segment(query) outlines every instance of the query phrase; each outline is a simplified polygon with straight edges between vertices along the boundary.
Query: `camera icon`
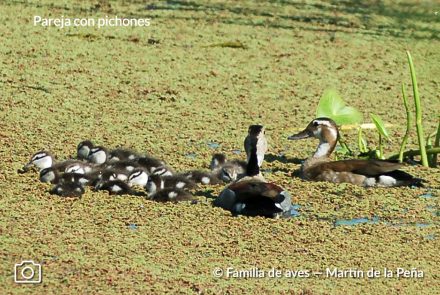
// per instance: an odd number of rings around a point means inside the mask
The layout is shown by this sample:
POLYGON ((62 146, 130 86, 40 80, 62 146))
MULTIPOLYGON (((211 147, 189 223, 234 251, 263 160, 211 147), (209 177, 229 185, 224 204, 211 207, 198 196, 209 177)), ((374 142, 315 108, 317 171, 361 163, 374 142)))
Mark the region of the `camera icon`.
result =
POLYGON ((18 264, 15 264, 14 269, 14 281, 15 283, 26 284, 36 284, 41 283, 42 279, 42 272, 41 265, 37 263, 35 263, 31 260, 25 260, 18 264))

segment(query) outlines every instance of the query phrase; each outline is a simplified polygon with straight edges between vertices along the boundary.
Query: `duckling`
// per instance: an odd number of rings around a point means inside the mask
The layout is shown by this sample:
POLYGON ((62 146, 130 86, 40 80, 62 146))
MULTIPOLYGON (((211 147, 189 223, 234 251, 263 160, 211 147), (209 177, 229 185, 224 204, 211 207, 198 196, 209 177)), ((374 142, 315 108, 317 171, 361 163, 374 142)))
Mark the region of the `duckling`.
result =
POLYGON ((260 125, 251 125, 248 130, 248 134, 244 141, 244 146, 246 153, 247 157, 247 161, 248 163, 251 155, 251 149, 255 142, 256 144, 257 142, 257 147, 258 153, 257 151, 258 164, 260 168, 264 160, 264 156, 267 151, 268 147, 267 140, 265 136, 265 130, 264 126, 260 125))
POLYGON ((155 193, 160 190, 167 188, 178 189, 191 189, 196 187, 196 184, 192 181, 183 176, 179 175, 168 176, 150 175, 147 184, 145 188, 150 195, 155 193))
POLYGON ((158 167, 151 172, 152 175, 167 176, 171 176, 175 173, 171 171, 170 170, 167 166, 160 166, 162 167, 158 167))
POLYGON ((239 165, 232 163, 228 162, 222 166, 218 171, 214 172, 214 175, 226 183, 229 183, 237 180, 241 178, 246 175, 246 170, 240 165, 239 165))
POLYGON ((90 140, 85 140, 81 142, 80 142, 77 147, 77 158, 81 160, 87 160, 88 157, 91 149, 95 146, 94 145, 90 140))
POLYGON ((51 194, 55 194, 64 197, 80 197, 84 194, 85 190, 83 186, 78 183, 73 182, 69 183, 60 183, 53 187, 50 191, 51 194))
POLYGON ((49 167, 41 170, 39 174, 39 178, 41 182, 50 183, 54 184, 59 182, 60 177, 60 173, 55 169, 53 167, 49 167))
POLYGON ((366 187, 384 187, 407 186, 422 186, 421 179, 415 178, 411 175, 398 169, 404 165, 395 161, 383 160, 361 160, 357 159, 336 161, 331 162, 329 158, 335 148, 339 136, 339 132, 336 123, 330 118, 321 117, 312 120, 304 130, 287 138, 290 140, 297 140, 312 137, 319 139, 319 144, 313 156, 308 158, 302 165, 301 170, 303 179, 314 181, 326 181, 336 183, 349 183, 366 187))
POLYGON ((81 185, 82 186, 88 185, 92 180, 93 179, 84 174, 76 173, 70 173, 66 172, 68 173, 63 173, 59 178, 59 183, 67 184, 70 183, 76 183, 81 185))
POLYGON ((109 162, 125 161, 128 160, 132 161, 137 159, 141 157, 141 155, 134 151, 129 149, 118 148, 110 151, 109 156, 109 162))
POLYGON ((98 177, 98 178, 95 184, 95 189, 101 189, 101 188, 105 183, 118 180, 124 182, 126 182, 128 178, 129 172, 123 169, 115 169, 107 168, 103 170, 102 170, 98 177))
POLYGON ((108 150, 105 148, 101 146, 97 146, 90 149, 89 156, 88 154, 87 160, 92 163, 97 165, 101 165, 107 162, 109 157, 108 150))
POLYGON ((33 155, 27 164, 23 166, 21 170, 19 172, 23 173, 29 171, 32 166, 34 166, 40 171, 46 168, 52 167, 54 163, 54 158, 51 153, 50 153, 46 151, 39 151, 33 155))
POLYGON ((227 159, 226 155, 219 153, 213 155, 210 164, 210 168, 214 175, 218 178, 227 183, 234 181, 244 176, 246 169, 246 162, 237 159, 229 160, 227 159))
POLYGON ((219 153, 217 153, 212 156, 212 158, 209 167, 210 170, 213 171, 220 169, 226 162, 227 160, 226 155, 219 153))
POLYGON ((139 168, 132 171, 131 171, 128 177, 128 184, 131 186, 135 186, 146 187, 147 184, 149 179, 149 175, 143 169, 139 169, 139 168))
POLYGON ((55 157, 50 153, 46 151, 41 151, 34 154, 31 158, 29 162, 25 165, 23 167, 19 172, 22 173, 27 172, 33 165, 40 171, 46 168, 52 167, 60 172, 65 172, 66 168, 72 165, 77 165, 82 166, 86 165, 84 162, 76 160, 67 160, 60 162, 55 162, 55 157))
POLYGON ((69 173, 87 174, 92 172, 93 171, 95 167, 93 167, 90 163, 79 161, 71 161, 70 163, 66 163, 64 170, 64 172, 69 173))
POLYGON ((138 164, 143 168, 150 174, 151 174, 158 168, 160 168, 165 167, 168 171, 167 175, 171 175, 175 173, 174 172, 170 167, 168 167, 164 161, 148 156, 144 156, 137 159, 138 164))
POLYGON ((226 155, 219 153, 217 153, 213 155, 209 166, 211 171, 216 172, 220 171, 226 164, 230 167, 235 166, 234 170, 236 170, 238 174, 245 173, 247 163, 244 161, 236 159, 232 159, 232 160, 227 159, 226 155))
POLYGON ((196 183, 201 183, 207 185, 207 184, 211 184, 213 185, 218 184, 222 182, 217 176, 212 173, 199 170, 189 170, 191 171, 184 172, 182 175, 196 183))
POLYGON ((102 183, 99 187, 94 189, 99 190, 104 190, 108 191, 110 195, 114 195, 133 194, 137 195, 136 194, 126 182, 119 180, 110 180, 112 181, 107 181, 102 183))
POLYGON ((194 199, 194 197, 190 193, 181 189, 171 188, 167 188, 160 190, 153 194, 149 199, 158 202, 170 202, 189 201, 194 199))
POLYGON ((249 153, 250 155, 246 171, 246 176, 232 183, 226 187, 214 201, 214 205, 222 208, 231 211, 233 215, 260 216, 275 218, 285 215, 291 208, 291 197, 289 193, 276 184, 267 182, 261 174, 259 167, 260 167, 258 155, 264 155, 264 144, 258 144, 258 140, 250 143, 249 153))
POLYGON ((122 160, 124 161, 109 162, 106 166, 107 169, 112 169, 129 172, 133 171, 133 170, 141 167, 141 166, 138 162, 131 160, 122 160))

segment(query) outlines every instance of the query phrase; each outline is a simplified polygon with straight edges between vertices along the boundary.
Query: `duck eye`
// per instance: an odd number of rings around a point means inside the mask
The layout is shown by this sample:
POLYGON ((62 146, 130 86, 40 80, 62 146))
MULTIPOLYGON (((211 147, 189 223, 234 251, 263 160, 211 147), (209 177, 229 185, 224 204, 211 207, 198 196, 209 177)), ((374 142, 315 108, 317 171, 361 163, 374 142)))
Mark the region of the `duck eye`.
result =
POLYGON ((315 127, 319 125, 318 122, 314 121, 316 122, 313 122, 313 126, 315 126, 315 127))

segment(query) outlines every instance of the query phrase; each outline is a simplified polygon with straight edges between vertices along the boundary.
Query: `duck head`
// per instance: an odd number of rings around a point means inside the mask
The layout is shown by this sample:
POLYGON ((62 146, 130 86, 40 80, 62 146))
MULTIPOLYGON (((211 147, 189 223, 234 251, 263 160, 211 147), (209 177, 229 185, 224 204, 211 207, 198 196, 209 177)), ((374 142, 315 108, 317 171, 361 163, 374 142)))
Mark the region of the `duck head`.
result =
POLYGON ((336 124, 333 120, 329 118, 321 117, 322 118, 317 118, 310 122, 306 128, 302 131, 296 134, 292 135, 287 138, 290 140, 297 140, 312 137, 316 138, 320 140, 318 147, 314 155, 315 158, 322 157, 326 157, 330 156, 334 149, 336 145, 339 135, 338 129, 336 124))

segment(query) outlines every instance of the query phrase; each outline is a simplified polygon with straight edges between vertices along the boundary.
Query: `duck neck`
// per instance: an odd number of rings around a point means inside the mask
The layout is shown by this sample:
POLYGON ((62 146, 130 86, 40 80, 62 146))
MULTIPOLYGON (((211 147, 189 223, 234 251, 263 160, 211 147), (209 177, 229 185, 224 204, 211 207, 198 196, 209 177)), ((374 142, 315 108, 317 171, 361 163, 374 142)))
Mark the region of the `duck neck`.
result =
POLYGON ((258 162, 257 151, 256 144, 257 143, 253 144, 250 150, 250 156, 247 164, 246 171, 247 176, 255 176, 260 174, 260 172, 258 162))
POLYGON ((336 146, 338 138, 338 131, 333 129, 327 129, 323 131, 319 137, 320 142, 313 156, 313 158, 326 158, 330 157, 336 146))

